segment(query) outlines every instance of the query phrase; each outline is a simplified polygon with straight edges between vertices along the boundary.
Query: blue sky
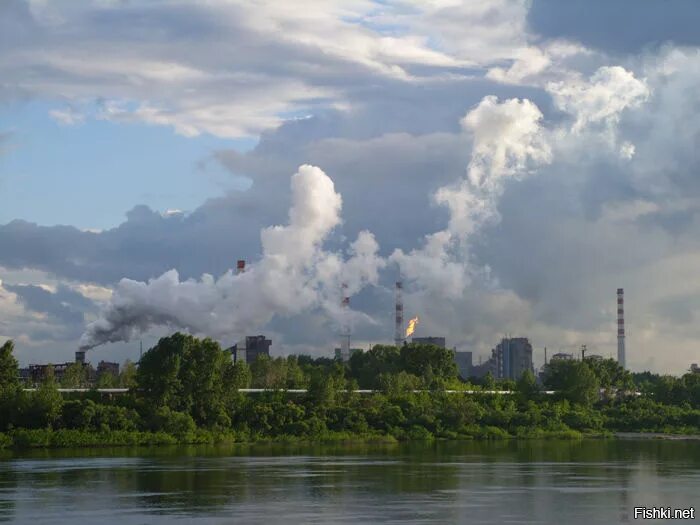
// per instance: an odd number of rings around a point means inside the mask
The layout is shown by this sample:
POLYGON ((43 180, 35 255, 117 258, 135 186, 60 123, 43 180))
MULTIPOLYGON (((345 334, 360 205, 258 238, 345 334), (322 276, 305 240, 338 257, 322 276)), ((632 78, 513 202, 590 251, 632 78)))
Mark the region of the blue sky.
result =
POLYGON ((249 184, 243 179, 231 178, 210 155, 218 149, 231 148, 244 151, 254 146, 257 139, 222 139, 204 133, 196 137, 183 137, 167 127, 137 123, 120 123, 90 118, 84 122, 72 125, 61 124, 50 116, 50 111, 62 107, 44 102, 26 102, 4 107, 0 114, 0 128, 11 132, 7 153, 0 158, 0 182, 4 203, 0 212, 0 223, 21 219, 44 225, 72 225, 82 229, 109 229, 123 222, 126 212, 139 203, 162 212, 172 208, 191 212, 207 199, 229 191, 246 189, 249 184))

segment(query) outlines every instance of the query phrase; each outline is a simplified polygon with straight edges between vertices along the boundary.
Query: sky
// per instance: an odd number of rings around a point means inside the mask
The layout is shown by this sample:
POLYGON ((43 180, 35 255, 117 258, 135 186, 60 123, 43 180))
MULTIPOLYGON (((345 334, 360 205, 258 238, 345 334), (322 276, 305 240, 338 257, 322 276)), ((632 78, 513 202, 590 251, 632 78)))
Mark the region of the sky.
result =
POLYGON ((91 348, 88 359, 124 361, 176 329, 211 337, 228 346, 246 335, 264 333, 273 340, 272 354, 331 355, 342 331, 350 328, 354 347, 393 340, 394 281, 402 274, 406 315, 421 317, 416 335, 446 336, 448 344, 484 360, 503 335, 530 337, 538 367, 547 352, 577 352, 581 345, 602 356, 616 356, 616 288, 624 287, 628 368, 678 374, 699 360, 700 268, 700 119, 694 118, 700 103, 700 37, 693 22, 700 16, 700 5, 693 0, 658 2, 586 0, 265 1, 125 0, 7 0, 0 4, 0 340, 14 339, 19 363, 66 361, 80 345, 91 348), (233 274, 237 258, 248 261, 245 274, 233 274), (344 283, 351 309, 340 308, 344 283))

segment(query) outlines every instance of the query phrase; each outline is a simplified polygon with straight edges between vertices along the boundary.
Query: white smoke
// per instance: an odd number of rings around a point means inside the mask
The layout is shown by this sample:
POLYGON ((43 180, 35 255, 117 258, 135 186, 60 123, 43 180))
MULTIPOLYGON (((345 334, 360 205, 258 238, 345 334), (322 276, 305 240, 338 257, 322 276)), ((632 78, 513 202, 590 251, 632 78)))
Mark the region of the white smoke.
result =
POLYGON ((292 204, 287 225, 269 227, 261 231, 262 258, 244 274, 233 275, 230 271, 217 280, 206 274, 199 280, 180 281, 176 271, 172 270, 146 283, 123 279, 118 285, 108 306, 98 320, 89 325, 81 340, 81 347, 90 348, 108 342, 129 340, 153 326, 167 325, 217 337, 238 336, 266 325, 275 315, 288 316, 319 308, 339 324, 345 326, 359 320, 373 322, 366 316, 341 307, 341 285, 346 283, 349 296, 355 294, 365 286, 378 284, 380 270, 388 263, 398 264, 404 278, 415 283, 419 294, 463 301, 467 289, 476 277, 491 285, 488 268, 479 268, 471 263, 469 246, 472 236, 487 224, 498 220, 498 204, 508 181, 522 179, 553 160, 553 145, 563 150, 582 133, 589 131, 601 133, 605 141, 625 159, 634 156, 634 145, 628 142, 617 145, 617 130, 621 112, 642 103, 648 95, 647 85, 622 68, 600 68, 587 82, 576 78, 547 86, 558 108, 572 115, 573 124, 552 129, 544 128, 542 111, 530 100, 510 99, 500 102, 496 96, 487 96, 461 120, 463 131, 472 143, 471 159, 464 178, 439 189, 433 196, 436 203, 447 207, 450 219, 446 228, 426 236, 422 246, 407 253, 398 248, 387 260, 380 257, 378 244, 371 232, 363 231, 349 247, 347 255, 324 250, 323 245, 333 229, 341 223, 342 200, 329 177, 319 168, 304 164, 292 178, 292 204))
MULTIPOLYGON (((81 339, 81 348, 91 348, 108 342, 127 341, 155 326, 170 326, 216 337, 238 336, 263 326, 276 315, 292 315, 319 307, 337 321, 343 313, 340 307, 341 283, 348 283, 348 293, 356 293, 368 284, 376 284, 379 270, 386 262, 377 255, 378 246, 371 232, 363 231, 350 246, 348 259, 344 259, 341 254, 324 251, 323 244, 333 229, 341 223, 342 198, 335 190, 333 182, 320 168, 303 164, 291 178, 292 202, 287 225, 268 227, 261 232, 262 258, 244 273, 237 275, 228 272, 217 280, 207 273, 197 280, 180 281, 177 271, 171 270, 145 283, 123 278, 116 288, 110 302, 97 320, 89 324, 81 339)), ((367 320, 366 316, 355 313, 354 318, 367 320)))
POLYGON ((465 179, 441 188, 433 195, 436 202, 449 208, 450 217, 447 229, 427 236, 423 247, 407 254, 397 249, 390 258, 400 266, 403 275, 408 279, 417 281, 420 287, 437 295, 454 298, 461 298, 475 271, 469 264, 468 239, 486 223, 497 218, 497 204, 504 190, 506 179, 523 177, 542 164, 551 162, 552 155, 546 132, 541 124, 542 114, 536 105, 528 100, 511 99, 500 102, 495 96, 487 96, 461 120, 463 130, 472 137, 472 154, 465 179))

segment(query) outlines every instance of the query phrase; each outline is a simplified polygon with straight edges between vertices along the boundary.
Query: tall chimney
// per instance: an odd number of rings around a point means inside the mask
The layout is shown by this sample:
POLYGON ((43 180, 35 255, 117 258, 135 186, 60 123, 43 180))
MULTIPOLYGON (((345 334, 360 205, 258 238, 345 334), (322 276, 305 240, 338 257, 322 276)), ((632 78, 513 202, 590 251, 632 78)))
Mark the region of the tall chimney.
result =
POLYGON ((624 293, 623 288, 617 288, 617 339, 618 343, 617 354, 617 358, 618 362, 623 369, 626 369, 625 340, 624 311, 624 293))
POLYGON ((238 260, 237 262, 237 266, 236 275, 241 274, 245 272, 245 260, 238 260))
POLYGON ((341 302, 342 314, 341 337, 341 359, 344 361, 348 361, 350 357, 350 343, 351 331, 349 319, 349 298, 347 294, 348 293, 347 289, 348 287, 346 283, 342 283, 342 295, 341 302))
POLYGON ((396 301, 395 304, 395 342, 396 346, 401 346, 404 340, 403 333, 403 326, 404 322, 403 315, 403 309, 402 290, 403 286, 401 280, 397 280, 395 286, 396 301))

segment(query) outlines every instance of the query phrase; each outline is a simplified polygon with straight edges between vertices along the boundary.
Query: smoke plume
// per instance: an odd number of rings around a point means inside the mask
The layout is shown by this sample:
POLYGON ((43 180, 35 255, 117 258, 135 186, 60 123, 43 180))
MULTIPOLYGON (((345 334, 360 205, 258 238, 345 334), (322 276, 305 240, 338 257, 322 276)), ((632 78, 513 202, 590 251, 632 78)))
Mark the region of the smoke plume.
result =
MULTIPOLYGON (((333 182, 320 168, 304 164, 291 178, 292 202, 287 225, 269 227, 261 231, 262 258, 244 273, 236 275, 229 271, 218 279, 206 273, 198 280, 180 281, 177 270, 171 270, 145 283, 123 278, 118 284, 111 301, 98 319, 90 324, 81 338, 81 348, 88 349, 109 342, 128 341, 154 326, 170 326, 219 338, 239 336, 262 327, 276 315, 292 315, 319 307, 336 321, 348 314, 340 311, 341 284, 346 282, 348 294, 354 294, 368 284, 376 284, 379 270, 386 263, 377 255, 378 245, 371 232, 362 231, 350 246, 348 256, 323 250, 323 244, 333 229, 341 223, 342 198, 335 190, 333 182)), ((354 319, 367 319, 358 313, 354 313, 354 319)))

